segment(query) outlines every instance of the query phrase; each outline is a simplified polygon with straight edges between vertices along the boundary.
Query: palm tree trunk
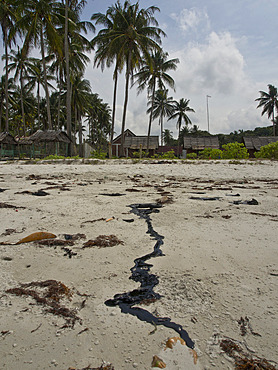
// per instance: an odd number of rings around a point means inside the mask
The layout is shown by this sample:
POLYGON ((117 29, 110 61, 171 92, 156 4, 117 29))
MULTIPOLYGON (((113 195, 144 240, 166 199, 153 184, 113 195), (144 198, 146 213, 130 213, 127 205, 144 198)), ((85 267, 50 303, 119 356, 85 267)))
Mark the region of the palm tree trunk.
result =
POLYGON ((46 64, 45 57, 44 46, 43 29, 41 25, 41 31, 40 29, 41 36, 40 34, 41 40, 41 51, 43 67, 44 83, 45 92, 46 98, 47 111, 48 123, 48 129, 51 130, 52 130, 51 114, 50 109, 50 103, 48 87, 47 82, 46 64))
POLYGON ((23 136, 26 136, 26 132, 25 115, 24 109, 23 96, 23 83, 22 68, 20 71, 20 89, 21 105, 22 118, 23 124, 23 136))
POLYGON ((129 49, 128 60, 127 58, 126 76, 125 95, 124 105, 123 110, 122 124, 121 135, 121 141, 120 152, 120 156, 124 156, 124 137, 125 125, 127 108, 128 98, 129 85, 129 81, 131 65, 131 52, 129 49))
POLYGON ((163 114, 161 114, 160 125, 161 123, 161 146, 163 146, 163 114))
POLYGON ((149 152, 149 145, 151 130, 151 126, 153 114, 154 99, 155 95, 155 90, 156 80, 154 77, 154 81, 152 95, 152 102, 150 115, 149 120, 148 134, 147 141, 147 156, 149 152))
POLYGON ((274 119, 275 115, 275 104, 273 107, 273 114, 272 112, 273 118, 273 136, 275 136, 275 117, 274 119))
POLYGON ((59 71, 59 90, 58 101, 58 105, 57 110, 58 108, 57 119, 57 128, 59 131, 60 127, 60 116, 61 100, 61 91, 62 75, 62 68, 60 68, 59 71))
POLYGON ((38 81, 37 90, 37 102, 38 106, 37 107, 38 123, 38 127, 40 128, 40 84, 38 81))
POLYGON ((114 76, 114 87, 113 100, 112 117, 111 131, 110 136, 110 142, 112 146, 113 137, 114 133, 115 121, 116 103, 117 87, 118 77, 117 66, 115 67, 114 76))
POLYGON ((83 157, 83 140, 82 135, 83 137, 82 132, 82 124, 80 114, 78 114, 78 124, 79 132, 78 130, 79 138, 79 156, 82 157, 83 157))
POLYGON ((5 99, 6 105, 5 124, 5 131, 8 132, 9 128, 9 111, 8 102, 9 98, 8 91, 8 43, 7 30, 5 27, 3 31, 4 33, 5 52, 5 66, 6 70, 5 85, 5 99))
MULTIPOLYGON (((67 133, 71 141, 72 140, 71 109, 71 91, 70 80, 69 59, 69 51, 68 30, 68 18, 69 4, 69 0, 66 0, 65 5, 65 40, 64 47, 65 51, 66 69, 66 78, 67 92, 66 97, 67 119, 67 133)), ((70 152, 68 153, 70 157, 72 154, 72 145, 70 142, 68 150, 70 152)))

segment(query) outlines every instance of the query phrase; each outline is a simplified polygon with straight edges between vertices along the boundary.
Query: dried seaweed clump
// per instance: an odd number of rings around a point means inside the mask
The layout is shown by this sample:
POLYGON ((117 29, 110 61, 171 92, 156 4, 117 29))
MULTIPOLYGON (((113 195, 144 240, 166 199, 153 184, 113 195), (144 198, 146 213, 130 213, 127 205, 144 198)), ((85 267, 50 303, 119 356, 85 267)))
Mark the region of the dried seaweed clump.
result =
POLYGON ((248 369, 253 370, 277 370, 277 368, 264 358, 256 357, 244 352, 242 348, 236 343, 230 339, 223 339, 220 344, 221 349, 229 356, 233 358, 235 362, 235 370, 244 370, 248 369))
POLYGON ((68 370, 115 370, 115 369, 113 365, 108 363, 109 364, 103 364, 99 367, 95 368, 96 367, 92 368, 89 364, 89 366, 81 369, 78 369, 70 367, 68 370))
POLYGON ((19 287, 6 290, 6 294, 7 293, 13 294, 19 296, 27 296, 31 297, 39 304, 45 306, 47 312, 51 313, 55 315, 64 317, 66 321, 66 325, 63 327, 74 327, 75 322, 78 321, 81 323, 81 319, 77 316, 75 311, 59 304, 62 298, 66 298, 70 300, 72 296, 71 290, 64 284, 58 281, 54 280, 48 280, 44 281, 33 282, 22 284, 21 283, 19 287))
POLYGON ((92 240, 88 240, 87 242, 83 244, 83 248, 94 247, 92 246, 97 246, 100 248, 112 247, 120 244, 124 244, 124 242, 120 240, 114 235, 99 235, 96 239, 92 240))

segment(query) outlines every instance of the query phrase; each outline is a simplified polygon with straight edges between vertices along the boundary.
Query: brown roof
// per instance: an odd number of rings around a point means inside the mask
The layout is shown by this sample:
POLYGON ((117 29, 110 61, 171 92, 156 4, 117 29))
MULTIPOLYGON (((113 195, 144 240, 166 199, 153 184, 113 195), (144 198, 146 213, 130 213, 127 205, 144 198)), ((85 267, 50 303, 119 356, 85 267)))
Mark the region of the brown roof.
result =
POLYGON ((16 145, 17 143, 13 136, 10 133, 6 132, 1 132, 0 135, 0 143, 3 144, 12 144, 16 145))
POLYGON ((189 136, 185 136, 184 139, 184 149, 201 150, 205 149, 206 148, 219 149, 219 144, 218 137, 216 136, 193 137, 189 136))
MULTIPOLYGON (((147 149, 147 136, 136 136, 134 137, 126 137, 124 142, 124 146, 125 148, 136 149, 140 149, 140 145, 142 145, 142 149, 145 150, 147 149)), ((149 149, 157 149, 159 145, 159 137, 157 136, 150 136, 149 141, 149 149)))
POLYGON ((29 140, 36 143, 39 142, 61 142, 70 143, 71 140, 70 139, 66 133, 60 130, 59 131, 51 130, 41 131, 43 130, 38 130, 38 131, 31 135, 28 139, 29 140))
POLYGON ((257 137, 256 137, 255 136, 253 137, 243 137, 243 139, 245 146, 247 149, 251 149, 260 150, 261 147, 270 144, 268 143, 277 142, 278 140, 278 136, 257 137))
MULTIPOLYGON (((127 129, 124 132, 124 137, 132 136, 132 137, 136 136, 131 130, 127 129)), ((119 138, 120 140, 121 138, 121 134, 119 135, 115 138, 114 138, 112 143, 120 142, 119 138)))

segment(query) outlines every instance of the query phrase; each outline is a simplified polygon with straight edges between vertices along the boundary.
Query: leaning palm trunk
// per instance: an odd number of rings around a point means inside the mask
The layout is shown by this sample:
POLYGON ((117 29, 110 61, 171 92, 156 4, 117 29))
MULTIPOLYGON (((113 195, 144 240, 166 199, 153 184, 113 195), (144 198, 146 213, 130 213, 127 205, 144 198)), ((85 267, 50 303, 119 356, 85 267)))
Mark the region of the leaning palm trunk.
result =
POLYGON ((148 134, 147 141, 147 156, 149 152, 149 146, 151 130, 151 126, 153 115, 154 100, 155 96, 155 88, 156 82, 154 78, 154 81, 152 95, 152 102, 150 115, 149 120, 148 134))
POLYGON ((121 136, 121 140, 120 155, 123 156, 124 156, 124 137, 125 125, 127 108, 128 98, 129 85, 129 81, 131 66, 131 51, 129 51, 129 53, 127 61, 126 80, 125 91, 125 97, 123 111, 122 125, 121 136))
MULTIPOLYGON (((66 97, 67 119, 67 133, 70 139, 71 141, 72 139, 72 134, 71 113, 71 93, 70 78, 69 57, 69 50, 68 29, 68 18, 69 4, 69 0, 66 0, 65 15, 65 41, 64 46, 65 50, 66 70, 66 78, 67 92, 66 97)), ((71 142, 69 143, 68 152, 69 156, 73 155, 72 154, 72 144, 71 142)))
POLYGON ((58 108, 57 119, 57 128, 59 131, 60 127, 60 116, 61 100, 61 93, 62 77, 62 67, 60 67, 59 72, 59 86, 58 101, 58 105, 57 110, 58 108))
POLYGON ((48 123, 48 129, 51 130, 52 130, 51 114, 50 109, 50 103, 48 87, 47 82, 46 63, 45 59, 44 44, 43 33, 43 29, 41 25, 41 50, 43 67, 44 83, 45 92, 46 98, 47 111, 48 123))
POLYGON ((6 106, 5 125, 5 131, 8 132, 9 128, 9 115, 8 102, 9 98, 8 93, 8 42, 7 31, 8 30, 4 29, 4 34, 5 52, 5 66, 6 70, 5 85, 5 98, 6 106))

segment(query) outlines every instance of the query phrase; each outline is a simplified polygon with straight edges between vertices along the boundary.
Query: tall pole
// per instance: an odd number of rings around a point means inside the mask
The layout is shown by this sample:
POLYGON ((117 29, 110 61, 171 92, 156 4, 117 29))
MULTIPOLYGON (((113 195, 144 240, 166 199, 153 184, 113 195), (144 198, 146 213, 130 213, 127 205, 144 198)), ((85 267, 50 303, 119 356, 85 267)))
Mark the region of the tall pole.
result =
POLYGON ((209 111, 208 98, 212 98, 210 97, 212 96, 206 95, 207 105, 207 118, 208 130, 208 134, 209 132, 209 111))

